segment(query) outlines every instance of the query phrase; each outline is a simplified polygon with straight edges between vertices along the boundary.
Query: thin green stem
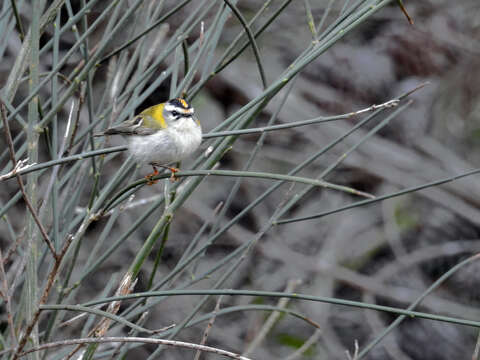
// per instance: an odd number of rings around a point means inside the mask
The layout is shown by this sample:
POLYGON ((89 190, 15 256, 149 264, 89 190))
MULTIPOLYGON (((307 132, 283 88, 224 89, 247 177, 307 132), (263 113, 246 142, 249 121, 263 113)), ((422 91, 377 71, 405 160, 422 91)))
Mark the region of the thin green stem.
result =
POLYGON ((304 0, 304 4, 306 15, 307 24, 309 28, 312 35, 313 40, 316 41, 317 37, 317 30, 315 26, 315 22, 313 17, 309 0, 304 0))
MULTIPOLYGON (((479 259, 480 257, 480 253, 468 258, 464 260, 457 264, 448 271, 441 276, 418 297, 405 311, 411 311, 419 305, 422 301, 426 297, 435 290, 450 277, 463 267, 479 259)), ((358 359, 362 358, 377 344, 387 335, 399 325, 407 316, 411 317, 412 316, 405 313, 400 316, 394 321, 371 342, 358 354, 358 359)), ((453 322, 446 319, 438 318, 433 320, 438 320, 448 322, 453 322)), ((467 325, 466 323, 462 325, 467 325)))
POLYGON ((67 305, 62 304, 58 305, 54 304, 45 304, 47 305, 42 305, 38 308, 43 311, 51 310, 56 311, 62 310, 75 311, 84 313, 88 313, 100 316, 106 318, 110 319, 130 328, 138 331, 150 333, 155 333, 154 331, 141 327, 127 320, 122 317, 112 314, 108 312, 97 309, 93 309, 89 307, 78 305, 67 305))
MULTIPOLYGON (((267 179, 279 180, 293 182, 308 184, 344 192, 351 194, 369 198, 374 198, 373 195, 363 192, 354 189, 346 186, 338 185, 320 180, 288 175, 263 172, 237 171, 229 170, 186 170, 174 173, 176 178, 196 176, 219 176, 234 177, 236 178, 241 177, 267 179)), ((129 185, 117 193, 110 201, 105 208, 104 211, 108 211, 110 207, 118 198, 131 189, 147 183, 152 180, 165 179, 171 176, 168 172, 164 174, 160 174, 148 179, 141 179, 129 185)))
POLYGON ((251 44, 257 64, 261 78, 262 82, 264 88, 267 88, 267 83, 263 67, 260 56, 260 53, 253 34, 249 26, 241 13, 234 4, 233 4, 228 0, 223 0, 232 11, 238 19, 244 28, 247 35, 251 44))
POLYGON ((443 184, 457 180, 462 178, 480 173, 480 169, 474 169, 469 171, 456 175, 427 183, 417 186, 410 187, 400 191, 380 196, 378 196, 374 199, 370 199, 357 202, 332 210, 327 211, 307 216, 286 219, 282 219, 275 222, 276 225, 285 224, 293 222, 304 221, 309 220, 316 219, 332 214, 341 212, 350 209, 371 204, 374 203, 399 196, 418 191, 443 184))
MULTIPOLYGON (((181 296, 188 296, 197 295, 202 296, 209 295, 211 296, 220 295, 243 296, 285 298, 311 301, 352 307, 379 311, 408 316, 412 318, 416 317, 421 318, 480 328, 480 321, 476 321, 414 311, 407 310, 399 308, 374 304, 370 304, 356 301, 327 297, 309 295, 297 293, 271 292, 267 291, 245 290, 222 289, 212 290, 180 290, 158 291, 135 293, 123 296, 116 296, 92 301, 82 304, 82 306, 91 306, 118 301, 133 299, 138 299, 148 297, 181 296)), ((478 258, 479 254, 474 256, 478 258)))
MULTIPOLYGON (((8 101, 12 101, 18 88, 22 75, 27 67, 30 56, 32 43, 31 40, 32 32, 30 29, 25 37, 22 47, 9 74, 4 90, 5 97, 8 101)), ((54 0, 50 6, 40 19, 39 23, 38 32, 35 36, 40 36, 44 31, 48 24, 55 18, 57 11, 62 5, 65 0, 54 0)), ((33 95, 31 92, 29 96, 33 95)))
POLYGON ((182 42, 182 46, 184 61, 184 73, 185 75, 188 74, 189 70, 189 61, 188 48, 187 43, 185 38, 182 42))
POLYGON ((123 45, 119 47, 101 59, 98 64, 100 64, 106 61, 119 53, 147 34, 151 31, 156 27, 167 20, 171 16, 174 14, 191 1, 192 0, 185 0, 178 4, 172 9, 146 29, 132 39, 128 41, 123 45))
POLYGON ((18 175, 22 175, 48 168, 52 167, 56 165, 63 164, 75 161, 83 160, 90 157, 125 151, 128 149, 127 146, 118 146, 116 147, 106 148, 82 153, 61 158, 28 166, 28 165, 21 168, 17 171, 13 173, 3 174, 5 175, 0 176, 0 181, 7 180, 14 177, 18 174, 18 175))
POLYGON ((11 7, 12 7, 16 22, 16 27, 19 34, 19 37, 22 42, 24 41, 25 35, 23 28, 22 22, 17 9, 16 0, 11 0, 11 7))
POLYGON ((244 129, 227 131, 215 132, 208 133, 203 135, 203 139, 234 135, 241 135, 267 132, 292 128, 314 124, 325 123, 344 119, 348 119, 358 115, 360 115, 368 111, 373 111, 378 109, 395 107, 399 104, 399 100, 395 99, 379 105, 374 105, 358 111, 345 114, 325 117, 319 117, 311 119, 276 125, 268 126, 257 128, 244 129))

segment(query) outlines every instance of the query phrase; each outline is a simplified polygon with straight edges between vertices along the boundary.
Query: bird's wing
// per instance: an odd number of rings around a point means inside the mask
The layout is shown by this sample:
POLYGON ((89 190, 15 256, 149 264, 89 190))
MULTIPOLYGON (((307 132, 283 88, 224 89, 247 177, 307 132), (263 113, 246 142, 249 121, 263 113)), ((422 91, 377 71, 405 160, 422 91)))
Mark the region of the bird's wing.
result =
POLYGON ((129 119, 116 126, 106 129, 102 134, 96 134, 96 136, 109 135, 118 135, 116 134, 125 135, 136 135, 143 136, 150 135, 159 130, 153 129, 143 126, 145 121, 144 116, 140 114, 131 119, 129 119))

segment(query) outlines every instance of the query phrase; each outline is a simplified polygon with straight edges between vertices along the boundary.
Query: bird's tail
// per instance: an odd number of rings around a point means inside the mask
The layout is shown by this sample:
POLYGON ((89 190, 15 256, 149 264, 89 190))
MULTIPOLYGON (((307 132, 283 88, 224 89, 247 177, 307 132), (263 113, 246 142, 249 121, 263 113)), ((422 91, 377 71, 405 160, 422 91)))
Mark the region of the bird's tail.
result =
POLYGON ((123 126, 119 126, 117 127, 108 128, 102 132, 93 134, 94 137, 99 137, 109 135, 126 134, 131 133, 131 129, 127 128, 123 126))

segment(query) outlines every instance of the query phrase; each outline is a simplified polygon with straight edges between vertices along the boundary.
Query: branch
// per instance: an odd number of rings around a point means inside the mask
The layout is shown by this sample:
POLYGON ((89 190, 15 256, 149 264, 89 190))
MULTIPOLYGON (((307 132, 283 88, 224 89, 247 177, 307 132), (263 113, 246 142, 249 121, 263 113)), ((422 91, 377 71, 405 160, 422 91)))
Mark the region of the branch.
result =
POLYGON ((8 324, 10 328, 11 342, 15 345, 17 341, 17 337, 16 337, 11 305, 11 292, 8 286, 7 277, 4 267, 4 258, 0 249, 0 268, 1 284, 3 295, 3 300, 5 304, 8 324))
POLYGON ((18 173, 19 169, 23 166, 24 162, 17 163, 15 156, 15 152, 13 143, 7 118, 5 105, 0 99, 0 108, 1 116, 3 121, 6 141, 8 145, 10 157, 13 167, 12 171, 15 175, 22 194, 25 202, 28 208, 31 213, 33 218, 39 229, 41 234, 54 258, 57 259, 58 257, 53 245, 36 212, 26 193, 22 178, 18 173))
MULTIPOLYGON (((217 176, 232 177, 236 178, 241 177, 266 179, 286 181, 297 183, 301 183, 340 191, 370 199, 376 199, 374 195, 349 187, 328 182, 322 180, 281 174, 262 172, 239 171, 227 170, 196 170, 184 171, 182 170, 174 173, 175 178, 198 176, 217 176)), ((162 174, 139 180, 127 186, 115 194, 100 213, 93 215, 95 217, 102 215, 112 207, 112 205, 126 193, 130 190, 151 181, 172 177, 170 173, 162 173, 162 174)))
MULTIPOLYGON (((218 312, 220 308, 220 304, 223 298, 223 295, 220 295, 216 303, 216 305, 212 316, 209 321, 205 330, 204 331, 200 345, 204 345, 206 342, 208 338, 210 331, 212 328, 218 312)), ((201 350, 197 350, 196 354, 195 355, 194 360, 199 360, 202 353, 201 350)))
POLYGON ((250 360, 250 359, 235 353, 213 347, 178 341, 161 339, 137 337, 104 337, 100 338, 84 338, 54 342, 41 345, 30 349, 18 355, 23 356, 38 351, 63 346, 78 344, 96 343, 129 342, 163 345, 180 347, 190 349, 203 351, 225 356, 233 359, 242 360, 250 360))
POLYGON ((127 146, 118 146, 97 150, 91 151, 69 156, 58 159, 40 163, 38 164, 30 164, 23 166, 24 164, 22 162, 22 167, 18 169, 15 173, 10 172, 6 174, 0 176, 0 182, 14 177, 17 175, 23 175, 32 172, 51 167, 57 165, 74 161, 82 160, 90 157, 102 155, 111 153, 124 151, 127 150, 127 146))
POLYGON ((396 107, 400 103, 400 99, 394 99, 378 105, 374 105, 357 111, 344 114, 326 117, 319 117, 311 119, 275 125, 256 128, 232 130, 230 131, 214 132, 203 134, 202 138, 204 139, 234 135, 241 135, 267 132, 291 128, 320 123, 322 123, 350 118, 354 116, 384 108, 391 108, 396 107))
POLYGON ((39 305, 31 321, 28 325, 21 338, 18 346, 13 357, 13 360, 17 360, 19 356, 23 356, 21 352, 25 346, 35 325, 38 321, 41 311, 40 306, 44 304, 48 298, 51 289, 53 285, 62 261, 71 243, 72 243, 73 237, 69 235, 66 240, 61 250, 57 256, 56 254, 54 265, 52 269, 48 275, 47 283, 39 302, 39 305))

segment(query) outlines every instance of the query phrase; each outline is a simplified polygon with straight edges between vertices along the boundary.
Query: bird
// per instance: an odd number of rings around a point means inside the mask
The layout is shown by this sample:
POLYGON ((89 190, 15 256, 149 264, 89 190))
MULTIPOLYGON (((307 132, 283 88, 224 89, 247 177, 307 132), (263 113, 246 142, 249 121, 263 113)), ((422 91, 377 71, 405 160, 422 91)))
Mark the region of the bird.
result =
POLYGON ((175 175, 178 169, 169 165, 185 159, 197 150, 202 140, 202 131, 200 123, 194 112, 194 108, 183 98, 174 98, 165 102, 149 107, 134 117, 94 135, 94 136, 123 135, 128 141, 128 150, 138 164, 150 164, 153 169, 153 173, 146 176, 149 186, 157 182, 151 178, 159 173, 157 167, 162 167, 171 170, 171 181, 176 180, 175 175))

